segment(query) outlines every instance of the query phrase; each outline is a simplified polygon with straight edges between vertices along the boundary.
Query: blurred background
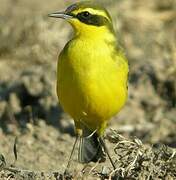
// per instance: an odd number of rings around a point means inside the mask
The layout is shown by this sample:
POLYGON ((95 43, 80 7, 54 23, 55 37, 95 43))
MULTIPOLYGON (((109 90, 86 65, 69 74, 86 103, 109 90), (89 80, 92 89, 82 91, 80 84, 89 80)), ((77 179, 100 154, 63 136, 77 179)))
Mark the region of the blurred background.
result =
MULTIPOLYGON (((13 151, 14 136, 18 136, 18 158, 17 165, 28 169, 47 170, 63 169, 68 158, 74 139, 74 134, 73 123, 69 121, 70 117, 64 113, 58 103, 55 89, 56 83, 56 71, 57 57, 67 41, 71 38, 72 30, 70 26, 62 20, 48 18, 47 14, 58 10, 62 10, 75 1, 47 0, 0 0, 0 153, 4 154, 9 162, 14 162, 13 151)), ((172 147, 176 147, 176 1, 172 0, 105 0, 101 1, 109 11, 113 18, 118 40, 123 48, 129 61, 130 68, 129 85, 129 96, 128 101, 125 107, 111 122, 107 134, 111 128, 126 137, 138 137, 145 144, 152 144, 163 143, 172 147)))

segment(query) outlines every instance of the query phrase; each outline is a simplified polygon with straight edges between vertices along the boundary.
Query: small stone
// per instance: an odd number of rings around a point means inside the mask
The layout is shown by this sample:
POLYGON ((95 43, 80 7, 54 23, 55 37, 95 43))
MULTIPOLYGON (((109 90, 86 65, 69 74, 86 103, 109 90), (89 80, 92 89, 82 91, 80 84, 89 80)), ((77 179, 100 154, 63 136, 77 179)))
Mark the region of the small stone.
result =
POLYGON ((12 112, 16 114, 21 112, 20 100, 19 99, 15 93, 11 93, 9 97, 9 104, 12 110, 12 112))
POLYGON ((101 174, 105 175, 109 174, 110 170, 110 169, 105 166, 103 166, 101 173, 101 174))
POLYGON ((26 126, 28 130, 32 133, 34 132, 34 128, 32 124, 31 123, 27 123, 26 126))
POLYGON ((46 127, 46 125, 45 121, 40 119, 39 121, 38 119, 38 126, 41 127, 46 127))

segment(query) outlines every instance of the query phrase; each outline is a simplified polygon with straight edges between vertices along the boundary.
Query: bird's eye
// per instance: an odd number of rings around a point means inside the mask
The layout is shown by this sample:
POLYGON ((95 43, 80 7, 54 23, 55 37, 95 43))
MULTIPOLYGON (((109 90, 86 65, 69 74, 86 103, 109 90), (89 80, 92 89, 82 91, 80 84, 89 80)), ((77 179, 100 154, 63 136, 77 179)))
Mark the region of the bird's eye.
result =
POLYGON ((82 16, 86 17, 86 18, 90 16, 90 13, 87 11, 83 12, 82 11, 82 16))

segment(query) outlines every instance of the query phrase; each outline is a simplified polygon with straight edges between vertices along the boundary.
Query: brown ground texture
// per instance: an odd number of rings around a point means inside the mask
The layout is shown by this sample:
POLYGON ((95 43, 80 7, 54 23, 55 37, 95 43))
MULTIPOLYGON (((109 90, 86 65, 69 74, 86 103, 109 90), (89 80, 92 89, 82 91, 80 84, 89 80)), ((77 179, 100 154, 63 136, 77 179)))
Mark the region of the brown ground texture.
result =
POLYGON ((123 48, 129 61, 130 68, 129 83, 129 97, 126 105, 123 109, 110 123, 105 135, 106 142, 113 160, 116 166, 116 171, 112 168, 108 159, 103 163, 81 165, 77 161, 77 151, 75 151, 69 172, 65 177, 63 173, 75 138, 73 124, 69 116, 65 114, 59 105, 55 91, 56 77, 56 65, 58 54, 72 34, 71 26, 61 20, 49 19, 46 14, 63 8, 75 1, 48 0, 0 0, 0 180, 15 179, 19 180, 28 179, 138 179, 176 179, 176 0, 135 0, 111 0, 101 1, 106 6, 113 17, 115 27, 118 32, 117 37, 123 48))

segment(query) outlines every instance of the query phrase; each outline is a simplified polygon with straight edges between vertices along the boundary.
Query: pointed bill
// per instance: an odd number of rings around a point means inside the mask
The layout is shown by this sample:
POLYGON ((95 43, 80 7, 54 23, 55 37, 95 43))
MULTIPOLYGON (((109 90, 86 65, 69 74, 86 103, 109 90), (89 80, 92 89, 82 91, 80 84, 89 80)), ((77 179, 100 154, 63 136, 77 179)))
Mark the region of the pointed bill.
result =
POLYGON ((74 17, 70 15, 69 15, 64 12, 55 12, 47 15, 50 17, 57 18, 67 19, 70 19, 74 17))

